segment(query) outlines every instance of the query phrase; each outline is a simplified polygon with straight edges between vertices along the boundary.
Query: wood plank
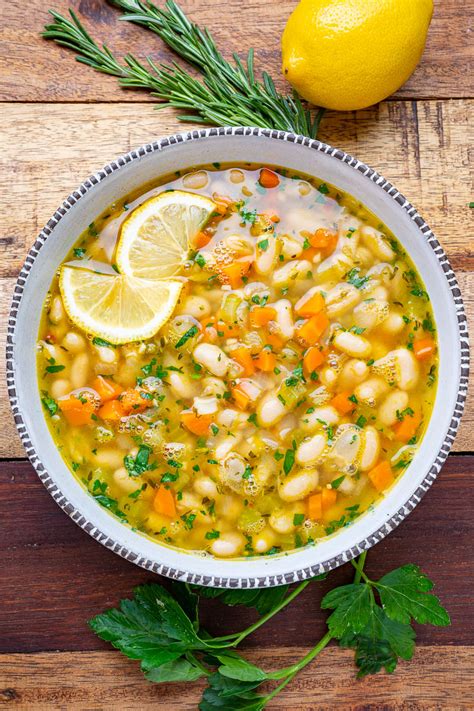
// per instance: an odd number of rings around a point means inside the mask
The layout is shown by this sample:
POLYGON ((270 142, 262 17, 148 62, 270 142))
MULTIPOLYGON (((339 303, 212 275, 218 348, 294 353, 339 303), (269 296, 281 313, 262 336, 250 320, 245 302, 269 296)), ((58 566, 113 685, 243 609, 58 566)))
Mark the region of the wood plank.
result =
MULTIPOLYGON (((85 178, 111 159, 160 135, 182 129, 169 109, 158 114, 151 105, 74 105, 8 104, 2 106, 2 151, 0 155, 0 191, 4 198, 0 207, 0 276, 12 276, 17 273, 28 249, 36 235, 63 199, 85 178), (11 205, 22 205, 22 210, 13 210, 11 205)), ((474 141, 474 101, 409 103, 405 102, 386 103, 375 108, 353 114, 328 113, 321 128, 321 138, 355 155, 382 173, 410 198, 428 221, 447 250, 454 268, 465 270, 474 267, 474 232, 472 228, 473 211, 466 207, 473 194, 469 174, 469 147, 474 141)))
MULTIPOLYGON (((42 40, 39 35, 48 18, 47 10, 52 6, 63 14, 72 6, 97 41, 106 43, 120 56, 130 51, 143 59, 149 55, 156 61, 169 61, 171 55, 159 38, 140 28, 118 21, 119 12, 101 0, 31 0, 27 14, 20 0, 13 0, 2 7, 2 25, 0 29, 0 99, 7 101, 88 101, 123 101, 138 102, 150 99, 141 92, 120 89, 115 78, 93 73, 89 67, 75 63, 72 52, 42 40)), ((407 83, 395 96, 399 98, 440 98, 474 96, 474 76, 470 43, 472 0, 462 4, 455 0, 437 0, 426 49, 421 63, 407 83)), ((215 0, 211 5, 197 0, 181 0, 181 5, 194 21, 209 27, 221 49, 229 56, 235 51, 244 54, 251 46, 256 49, 256 68, 268 70, 283 89, 284 83, 280 75, 280 38, 287 19, 295 4, 292 0, 269 0, 264 4, 250 1, 242 5, 241 0, 215 0)))
MULTIPOLYGON (((418 649, 412 662, 401 663, 393 675, 382 674, 356 680, 352 651, 330 646, 311 664, 302 671, 268 706, 269 710, 303 709, 309 711, 331 711, 335 709, 363 709, 367 711, 405 709, 416 711, 427 709, 459 710, 472 708, 474 704, 474 689, 468 677, 474 663, 474 649, 466 647, 432 646, 418 649)), ((204 687, 204 681, 184 684, 155 685, 145 680, 136 663, 113 651, 95 652, 57 652, 30 654, 13 654, 0 657, 0 706, 21 710, 48 711, 70 708, 80 711, 100 711, 110 706, 121 711, 132 711, 159 707, 179 711, 195 709, 204 687)), ((309 650, 299 646, 290 648, 255 651, 246 656, 267 670, 291 665, 309 650)))
MULTIPOLYGON (((37 478, 31 466, 25 462, 3 462, 0 467, 0 506, 2 510, 2 539, 5 543, 0 550, 0 583, 2 591, 2 605, 0 609, 0 652, 30 652, 50 650, 86 650, 107 648, 87 627, 87 620, 131 594, 133 587, 140 583, 153 580, 167 584, 164 578, 154 576, 117 556, 97 543, 62 513, 37 478)), ((420 645, 474 645, 474 609, 472 605, 472 556, 474 489, 471 484, 474 467, 474 456, 451 456, 435 484, 423 501, 391 535, 370 551, 367 563, 368 574, 376 578, 396 567, 412 562, 418 564, 436 582, 436 592, 450 611, 452 626, 444 628, 421 626, 417 630, 420 645)), ((347 565, 333 572, 326 581, 309 586, 278 618, 278 622, 266 625, 245 642, 248 647, 272 647, 291 646, 297 639, 300 646, 310 646, 325 630, 325 617, 319 606, 322 595, 331 588, 350 581, 353 576, 352 566, 347 565), (301 626, 301 620, 312 621, 301 626)), ((204 601, 202 615, 203 625, 215 634, 225 634, 245 628, 254 618, 254 612, 241 608, 228 608, 214 601, 204 601)))

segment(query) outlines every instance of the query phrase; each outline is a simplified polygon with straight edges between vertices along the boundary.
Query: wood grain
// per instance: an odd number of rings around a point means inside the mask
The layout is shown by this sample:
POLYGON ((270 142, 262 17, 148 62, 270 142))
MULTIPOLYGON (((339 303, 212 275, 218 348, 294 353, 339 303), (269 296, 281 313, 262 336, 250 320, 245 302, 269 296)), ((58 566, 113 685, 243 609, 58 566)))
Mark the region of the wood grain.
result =
MULTIPOLYGON (((34 238, 64 197, 89 174, 114 157, 155 137, 176 131, 179 126, 170 110, 158 114, 149 104, 85 105, 3 104, 2 149, 0 155, 0 192, 4 198, 0 204, 0 277, 10 277, 0 280, 0 328, 5 329, 13 280, 34 238)), ((391 179, 414 203, 428 220, 447 251, 453 265, 457 269, 470 315, 474 315, 474 279, 467 271, 474 266, 474 232, 472 228, 473 211, 466 207, 472 195, 469 176, 471 162, 469 151, 472 144, 473 104, 465 101, 393 102, 351 115, 329 113, 322 127, 322 138, 361 158, 391 179)), ((0 416, 5 425, 0 432, 0 457, 23 457, 24 453, 14 431, 2 378, 0 404, 0 416)), ((473 388, 471 398, 455 448, 458 452, 472 449, 472 429, 474 425, 473 388)))
MULTIPOLYGON (((60 203, 81 181, 118 155, 160 136, 182 129, 169 109, 158 114, 150 105, 106 104, 76 105, 6 104, 2 106, 3 119, 0 160, 0 191, 3 197, 0 207, 0 276, 16 276, 27 251, 39 231, 60 203), (21 204, 21 210, 11 208, 21 204)), ((385 175, 413 202, 435 231, 447 251, 455 269, 468 270, 474 266, 474 233, 472 229, 474 214, 467 206, 472 197, 472 157, 469 153, 474 142, 474 104, 466 101, 430 102, 389 102, 354 114, 328 113, 321 127, 322 139, 355 155, 385 175)))
MULTIPOLYGON (((97 543, 62 513, 39 481, 31 466, 25 462, 4 462, 0 468, 0 508, 2 512, 2 538, 5 543, 0 549, 0 584, 2 591, 2 604, 0 608, 0 652, 34 652, 42 650, 89 650, 107 648, 87 627, 87 620, 130 594, 135 585, 152 580, 168 585, 166 580, 153 575, 122 559, 97 543)), ((451 627, 440 628, 425 626, 417 628, 418 644, 474 645, 474 610, 472 600, 473 559, 472 555, 474 492, 471 481, 474 470, 474 456, 451 456, 434 486, 421 503, 400 526, 370 552, 367 564, 368 573, 375 578, 400 565, 415 561, 436 583, 436 592, 448 607, 452 620, 451 627)), ((331 573, 328 580, 309 587, 279 616, 277 624, 269 623, 247 640, 246 646, 259 648, 291 646, 297 640, 300 646, 310 646, 325 630, 325 615, 319 609, 320 598, 330 588, 350 581, 353 576, 352 565, 347 565, 331 573)), ((254 612, 241 608, 227 608, 214 601, 203 603, 203 625, 216 635, 244 629, 254 618, 254 612)))
MULTIPOLYGON (((21 0, 13 0, 3 4, 0 34, 0 100, 41 102, 71 101, 75 102, 120 101, 138 102, 152 99, 140 92, 120 89, 115 78, 93 73, 89 67, 75 63, 73 53, 43 40, 39 35, 48 19, 47 11, 51 6, 63 14, 72 6, 98 43, 105 42, 120 56, 131 51, 142 59, 149 55, 156 61, 168 61, 173 57, 158 37, 143 29, 118 21, 120 12, 101 0, 31 0, 25 13, 21 0)), ((400 91, 395 94, 395 98, 442 98, 474 96, 474 73, 472 69, 472 48, 469 43, 472 30, 473 0, 461 3, 457 0, 437 0, 424 56, 414 74, 400 91)), ((222 51, 229 57, 235 50, 243 56, 251 46, 256 49, 256 67, 267 70, 277 81, 282 90, 285 85, 280 76, 280 38, 288 16, 297 3, 293 0, 268 0, 264 3, 235 0, 214 0, 211 4, 195 0, 181 0, 180 4, 193 20, 210 29, 222 51)))
MULTIPOLYGON (((474 649, 465 647, 432 646, 418 649, 412 663, 401 663, 393 675, 382 674, 356 680, 352 651, 330 647, 296 677, 288 687, 267 706, 268 711, 298 709, 309 711, 332 711, 337 708, 377 711, 384 709, 409 709, 415 711, 432 709, 455 710, 472 709, 474 704, 474 688, 465 673, 474 666, 474 649)), ((205 683, 155 685, 146 681, 135 663, 112 651, 96 652, 54 652, 29 655, 13 654, 0 657, 0 707, 39 711, 73 708, 77 711, 101 711, 105 708, 132 711, 165 706, 167 711, 195 711, 205 683)), ((255 652, 246 655, 250 660, 266 669, 273 669, 290 665, 309 651, 301 646, 255 652)))

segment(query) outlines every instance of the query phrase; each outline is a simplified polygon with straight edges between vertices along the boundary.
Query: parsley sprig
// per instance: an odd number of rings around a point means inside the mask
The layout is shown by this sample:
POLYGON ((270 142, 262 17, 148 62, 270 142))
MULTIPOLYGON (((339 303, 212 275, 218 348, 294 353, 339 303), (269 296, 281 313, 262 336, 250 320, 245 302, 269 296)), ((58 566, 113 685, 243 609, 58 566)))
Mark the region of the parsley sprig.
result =
POLYGON ((415 638, 412 620, 422 624, 446 625, 450 623, 449 615, 432 593, 433 583, 414 565, 405 565, 390 572, 378 580, 371 580, 364 570, 366 552, 356 561, 352 561, 355 571, 353 582, 333 589, 325 595, 321 603, 322 610, 332 610, 327 620, 328 630, 304 657, 288 667, 266 671, 246 660, 234 650, 242 641, 294 600, 313 581, 306 581, 293 588, 287 585, 268 589, 217 589, 173 583, 170 593, 157 583, 137 587, 133 600, 123 600, 118 609, 112 609, 92 619, 89 625, 101 638, 110 642, 128 657, 139 660, 146 678, 154 682, 193 681, 206 676, 207 682, 199 707, 200 711, 235 710, 260 711, 306 666, 334 639, 341 645, 355 650, 355 661, 359 677, 385 670, 388 674, 394 672, 399 659, 410 660, 414 654, 415 638), (199 601, 201 597, 217 599, 228 605, 242 605, 255 608, 260 615, 256 622, 240 632, 214 638, 200 626, 199 601), (262 683, 266 692, 257 693, 262 683), (269 682, 274 684, 269 692, 269 682))

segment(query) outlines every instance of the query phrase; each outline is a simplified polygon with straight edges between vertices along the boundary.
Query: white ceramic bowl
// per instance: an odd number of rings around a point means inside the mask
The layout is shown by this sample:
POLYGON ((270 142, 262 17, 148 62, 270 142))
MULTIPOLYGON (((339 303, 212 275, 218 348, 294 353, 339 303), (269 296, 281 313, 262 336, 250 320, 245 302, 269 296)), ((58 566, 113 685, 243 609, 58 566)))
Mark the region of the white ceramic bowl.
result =
POLYGON ((214 128, 175 135, 144 146, 116 160, 88 179, 66 199, 42 231, 27 257, 16 284, 9 321, 7 353, 7 368, 9 391, 16 424, 27 453, 40 478, 58 504, 88 533, 111 550, 147 569, 179 580, 219 587, 246 587, 276 585, 303 579, 340 565, 376 543, 397 526, 415 506, 436 478, 453 442, 463 409, 467 388, 469 351, 465 316, 459 288, 445 254, 428 226, 408 201, 389 183, 373 170, 347 154, 320 142, 283 132, 250 128, 214 128), (110 204, 151 180, 174 171, 216 161, 226 163, 247 161, 282 166, 316 176, 335 185, 360 200, 390 228, 410 254, 429 292, 438 329, 440 363, 438 392, 432 417, 421 445, 408 469, 379 503, 348 527, 316 545, 285 554, 241 560, 214 559, 167 548, 130 529, 98 505, 68 470, 55 446, 46 424, 37 384, 35 347, 42 306, 55 271, 81 232, 110 204))

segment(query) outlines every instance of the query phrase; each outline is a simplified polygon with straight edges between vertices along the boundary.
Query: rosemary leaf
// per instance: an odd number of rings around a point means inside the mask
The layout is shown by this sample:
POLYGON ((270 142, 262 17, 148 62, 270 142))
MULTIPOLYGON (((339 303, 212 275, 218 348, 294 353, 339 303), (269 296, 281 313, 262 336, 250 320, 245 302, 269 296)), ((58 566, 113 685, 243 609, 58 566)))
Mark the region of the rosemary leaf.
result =
POLYGON ((245 62, 235 53, 232 62, 227 61, 218 50, 209 31, 191 22, 174 0, 168 0, 164 9, 156 7, 153 3, 140 0, 111 0, 113 4, 126 11, 121 20, 130 21, 153 31, 173 50, 200 73, 199 79, 175 62, 155 64, 149 57, 143 63, 131 54, 127 54, 121 63, 105 45, 99 46, 88 33, 71 9, 69 19, 50 9, 54 22, 45 26, 42 36, 75 51, 77 61, 87 64, 97 71, 117 77, 122 87, 148 90, 159 102, 157 108, 171 107, 184 113, 177 114, 180 121, 222 125, 249 125, 290 131, 316 137, 323 110, 313 113, 305 107, 296 94, 286 96, 278 92, 270 76, 265 71, 260 82, 255 77, 253 49, 249 51, 245 62))

